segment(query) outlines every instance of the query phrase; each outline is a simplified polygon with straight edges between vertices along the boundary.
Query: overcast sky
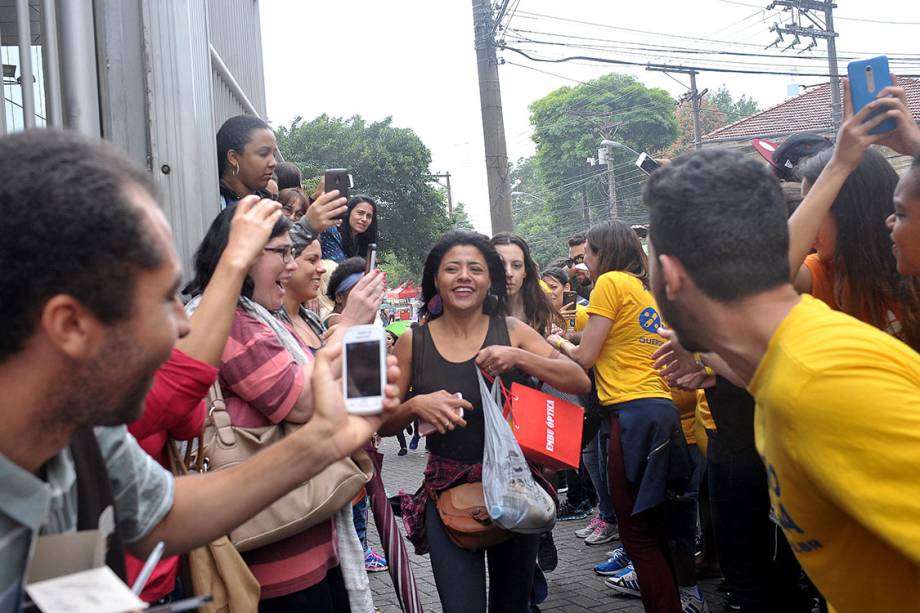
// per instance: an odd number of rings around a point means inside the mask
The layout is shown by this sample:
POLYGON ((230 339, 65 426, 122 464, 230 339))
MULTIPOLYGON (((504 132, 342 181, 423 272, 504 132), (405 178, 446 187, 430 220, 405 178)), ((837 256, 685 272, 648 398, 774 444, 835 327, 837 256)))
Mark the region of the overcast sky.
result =
MULTIPOLYGON (((432 151, 432 172, 450 171, 455 201, 465 202, 477 228, 488 233, 490 226, 471 5, 469 0, 340 0, 333 2, 304 2, 300 0, 260 0, 268 118, 275 125, 286 124, 299 115, 308 120, 325 113, 338 118, 358 114, 370 121, 392 116, 395 126, 411 128, 432 151)), ((600 39, 593 44, 663 45, 759 53, 777 37, 768 27, 783 18, 760 9, 769 3, 755 0, 659 0, 651 3, 601 0, 520 0, 509 26, 514 29, 600 39), (740 42, 761 47, 735 47, 714 41, 740 42), (693 41, 688 36, 709 40, 693 41)), ((664 88, 677 98, 687 90, 669 76, 639 67, 534 63, 507 50, 498 54, 507 61, 499 70, 509 160, 533 154, 528 105, 556 88, 616 71, 632 74, 648 85, 664 88)), ((838 53, 864 56, 868 53, 916 53, 916 34, 920 25, 920 3, 903 0, 839 0, 837 9, 838 53), (909 26, 865 21, 915 22, 909 26)), ((811 85, 826 79, 818 77, 753 76, 707 72, 698 77, 699 89, 727 86, 735 96, 748 93, 765 108, 784 100, 789 84, 811 85)), ((615 51, 529 46, 545 56, 600 55, 630 60, 645 59, 615 51)), ((662 54, 658 62, 692 64, 693 60, 662 54)), ((772 60, 732 56, 724 62, 768 62, 772 60)), ((548 39, 547 35, 527 34, 532 38, 548 39)), ((821 40, 816 54, 826 53, 821 40)), ((846 61, 839 68, 845 74, 846 61)))

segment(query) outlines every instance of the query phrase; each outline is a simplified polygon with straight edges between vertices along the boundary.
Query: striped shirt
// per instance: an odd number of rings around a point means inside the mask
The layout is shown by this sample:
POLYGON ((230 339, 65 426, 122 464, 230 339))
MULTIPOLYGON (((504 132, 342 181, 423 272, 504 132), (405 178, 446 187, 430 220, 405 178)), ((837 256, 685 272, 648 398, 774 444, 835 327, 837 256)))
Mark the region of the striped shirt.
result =
MULTIPOLYGON (((75 531, 77 524, 77 478, 70 449, 65 448, 44 465, 45 480, 23 469, 0 453, 0 612, 18 611, 22 584, 29 561, 33 540, 40 535, 75 531)), ((112 485, 119 531, 126 543, 139 541, 152 531, 172 508, 174 491, 172 475, 142 450, 124 426, 95 428, 94 432, 112 485)))
MULTIPOLYGON (((295 405, 305 385, 303 371, 269 326, 256 317, 238 308, 222 358, 218 377, 233 426, 257 427, 283 422, 295 405)), ((306 531, 279 542, 242 554, 262 588, 262 599, 279 597, 305 589, 323 580, 329 570, 339 565, 334 543, 334 526, 331 519, 306 531)), ((304 347, 309 357, 313 355, 304 347)))

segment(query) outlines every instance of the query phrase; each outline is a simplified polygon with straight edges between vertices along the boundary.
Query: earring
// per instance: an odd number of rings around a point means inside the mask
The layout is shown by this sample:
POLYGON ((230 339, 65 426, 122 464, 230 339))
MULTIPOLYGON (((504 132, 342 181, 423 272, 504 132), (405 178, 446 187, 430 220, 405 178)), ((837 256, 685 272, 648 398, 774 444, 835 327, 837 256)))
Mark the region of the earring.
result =
POLYGON ((443 310, 443 303, 439 293, 437 293, 428 301, 426 309, 430 315, 440 315, 443 310))
POLYGON ((239 172, 240 168, 238 163, 234 163, 233 168, 233 175, 235 176, 239 174, 239 172))

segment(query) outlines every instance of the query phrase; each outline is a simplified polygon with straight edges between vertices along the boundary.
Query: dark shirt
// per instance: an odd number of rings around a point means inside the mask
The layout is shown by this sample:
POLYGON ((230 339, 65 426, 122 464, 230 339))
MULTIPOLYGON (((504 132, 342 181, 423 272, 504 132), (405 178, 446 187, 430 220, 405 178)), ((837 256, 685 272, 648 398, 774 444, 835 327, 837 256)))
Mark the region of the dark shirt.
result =
POLYGON ((756 452, 754 436, 754 417, 755 403, 753 398, 745 389, 735 386, 722 377, 718 377, 716 385, 705 390, 707 401, 718 432, 720 445, 726 450, 733 453, 756 452))
MULTIPOLYGON (((474 409, 463 414, 468 425, 443 434, 435 433, 429 436, 429 449, 431 453, 464 463, 474 464, 482 461, 484 448, 485 426, 482 408, 482 402, 476 370, 475 357, 462 363, 449 362, 441 356, 431 337, 430 331, 427 324, 413 330, 413 372, 411 387, 413 395, 429 394, 442 390, 452 394, 460 392, 463 398, 472 404, 474 409)), ((511 342, 505 318, 491 317, 488 331, 482 347, 497 345, 511 346, 511 342)), ((509 389, 513 381, 524 382, 525 377, 513 374, 507 374, 502 377, 509 389)))

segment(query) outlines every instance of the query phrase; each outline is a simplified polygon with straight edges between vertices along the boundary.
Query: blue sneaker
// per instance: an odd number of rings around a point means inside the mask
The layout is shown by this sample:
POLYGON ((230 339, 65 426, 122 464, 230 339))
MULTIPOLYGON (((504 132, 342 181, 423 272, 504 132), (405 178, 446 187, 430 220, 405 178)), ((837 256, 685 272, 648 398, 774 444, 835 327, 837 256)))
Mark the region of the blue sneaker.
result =
POLYGON ((641 597, 641 593, 638 582, 637 575, 632 565, 630 564, 616 575, 608 577, 605 581, 605 585, 610 588, 621 594, 634 597, 641 597))
POLYGON ((612 551, 608 560, 594 567, 596 574, 603 576, 614 576, 630 565, 630 561, 629 557, 622 546, 617 549, 612 551))

